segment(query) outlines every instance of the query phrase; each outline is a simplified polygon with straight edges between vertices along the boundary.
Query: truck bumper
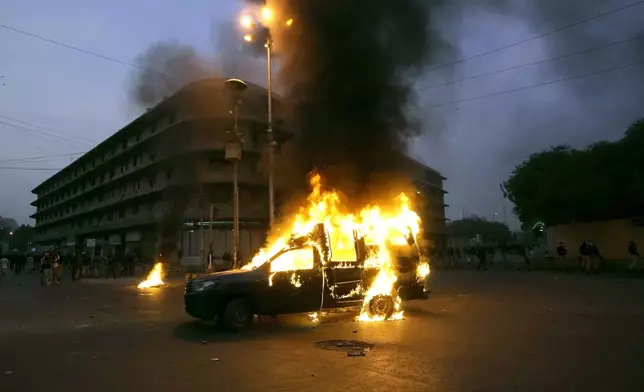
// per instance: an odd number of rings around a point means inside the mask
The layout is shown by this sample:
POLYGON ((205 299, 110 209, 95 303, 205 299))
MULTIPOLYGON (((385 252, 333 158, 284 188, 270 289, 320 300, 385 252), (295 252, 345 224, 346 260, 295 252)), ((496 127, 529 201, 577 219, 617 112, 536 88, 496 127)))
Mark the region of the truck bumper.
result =
POLYGON ((193 293, 184 294, 184 304, 186 313, 193 317, 204 320, 213 320, 217 314, 220 303, 218 297, 206 292, 197 292, 193 293))

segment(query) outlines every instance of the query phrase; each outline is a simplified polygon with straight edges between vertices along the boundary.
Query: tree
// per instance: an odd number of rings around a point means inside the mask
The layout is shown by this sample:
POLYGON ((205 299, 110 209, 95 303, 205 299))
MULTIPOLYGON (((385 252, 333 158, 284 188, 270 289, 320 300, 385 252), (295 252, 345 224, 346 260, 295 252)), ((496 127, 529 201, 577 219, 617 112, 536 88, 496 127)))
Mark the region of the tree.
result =
POLYGON ((512 239, 512 234, 505 223, 488 221, 486 219, 474 216, 474 217, 464 219, 455 221, 448 225, 447 230, 453 237, 471 239, 480 234, 484 242, 492 242, 500 244, 504 244, 510 242, 512 239))
POLYGON ((581 150, 573 149, 568 146, 559 146, 532 155, 517 167, 507 181, 502 184, 505 196, 515 204, 514 210, 525 227, 530 227, 539 221, 549 225, 583 221, 623 218, 644 214, 644 137, 644 121, 640 120, 630 127, 623 138, 614 142, 599 142, 581 150))

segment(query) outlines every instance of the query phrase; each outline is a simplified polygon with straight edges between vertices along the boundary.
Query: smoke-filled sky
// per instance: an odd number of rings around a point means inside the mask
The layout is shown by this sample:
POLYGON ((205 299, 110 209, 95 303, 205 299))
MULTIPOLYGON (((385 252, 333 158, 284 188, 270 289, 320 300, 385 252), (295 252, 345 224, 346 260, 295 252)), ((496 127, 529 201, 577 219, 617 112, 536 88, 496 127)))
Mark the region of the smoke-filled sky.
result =
MULTIPOLYGON (((411 144, 414 156, 440 170, 446 177, 448 216, 458 220, 464 212, 502 221, 504 210, 499 184, 529 154, 562 142, 580 147, 599 140, 619 138, 629 123, 644 115, 644 69, 642 65, 533 88, 521 88, 644 61, 644 38, 581 54, 456 83, 449 82, 622 41, 644 33, 644 3, 501 51, 422 74, 413 84, 420 89, 418 103, 412 112, 421 122, 422 135, 411 144), (498 95, 489 94, 516 89, 520 91, 498 95)), ((12 216, 22 223, 29 223, 31 189, 54 172, 40 169, 61 168, 74 156, 25 161, 11 160, 83 152, 133 119, 143 111, 131 98, 132 67, 69 49, 0 27, 0 176, 0 216, 12 216)), ((157 43, 186 45, 211 70, 265 84, 265 66, 261 58, 251 57, 239 38, 234 24, 243 4, 230 0, 192 0, 162 7, 156 1, 113 2, 57 0, 56 4, 42 0, 4 0, 0 24, 131 63, 157 43)), ((431 14, 432 25, 448 45, 436 46, 429 56, 430 68, 480 54, 637 2, 633 0, 455 0, 436 2, 431 14)), ((508 221, 516 227, 509 204, 506 208, 508 221)))

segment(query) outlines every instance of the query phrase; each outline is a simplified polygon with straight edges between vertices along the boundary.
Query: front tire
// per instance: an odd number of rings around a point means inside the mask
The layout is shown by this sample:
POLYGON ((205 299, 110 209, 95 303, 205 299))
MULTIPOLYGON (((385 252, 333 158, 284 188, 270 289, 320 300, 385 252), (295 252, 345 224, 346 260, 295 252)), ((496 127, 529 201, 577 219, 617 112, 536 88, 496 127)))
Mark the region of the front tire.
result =
POLYGON ((395 309, 395 304, 393 298, 389 295, 377 295, 369 301, 368 309, 370 317, 382 317, 386 320, 392 317, 395 309))
POLYGON ((231 331, 240 331, 248 327, 252 321, 254 316, 252 308, 249 302, 243 298, 238 298, 230 301, 226 306, 222 315, 223 317, 221 321, 224 328, 231 331))

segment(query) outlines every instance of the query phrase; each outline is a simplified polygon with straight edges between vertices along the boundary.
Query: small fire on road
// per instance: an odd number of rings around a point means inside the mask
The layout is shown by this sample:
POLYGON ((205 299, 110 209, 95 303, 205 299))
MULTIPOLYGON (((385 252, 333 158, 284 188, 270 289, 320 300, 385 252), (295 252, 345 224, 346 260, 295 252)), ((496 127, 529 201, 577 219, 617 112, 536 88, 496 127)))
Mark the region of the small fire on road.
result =
POLYGON ((165 274, 162 263, 156 263, 148 275, 146 279, 137 286, 139 289, 143 289, 157 287, 162 286, 166 284, 163 280, 165 274))

